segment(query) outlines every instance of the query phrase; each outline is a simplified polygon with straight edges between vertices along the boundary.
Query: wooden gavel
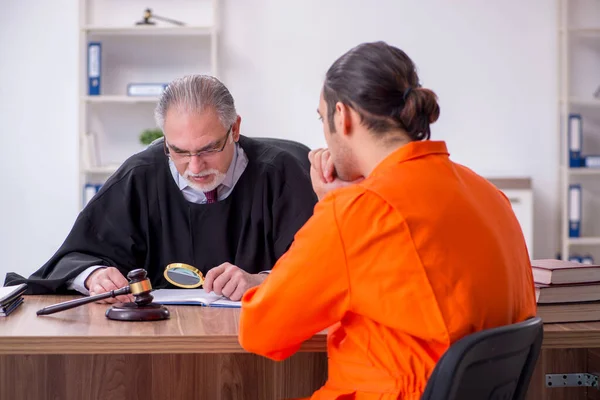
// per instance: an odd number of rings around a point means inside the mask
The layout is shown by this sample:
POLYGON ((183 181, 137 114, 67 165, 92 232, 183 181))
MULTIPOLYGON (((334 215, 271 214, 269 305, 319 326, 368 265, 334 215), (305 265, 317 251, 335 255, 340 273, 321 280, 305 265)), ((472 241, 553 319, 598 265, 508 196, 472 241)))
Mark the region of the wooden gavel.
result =
POLYGON ((143 307, 152 303, 153 297, 150 293, 153 289, 147 276, 147 272, 143 269, 137 269, 128 273, 127 277, 130 281, 128 286, 108 292, 96 295, 64 302, 49 306, 41 309, 37 311, 36 315, 46 315, 70 309, 81 305, 108 298, 113 298, 122 295, 133 294, 134 298, 134 303, 139 307, 143 307))

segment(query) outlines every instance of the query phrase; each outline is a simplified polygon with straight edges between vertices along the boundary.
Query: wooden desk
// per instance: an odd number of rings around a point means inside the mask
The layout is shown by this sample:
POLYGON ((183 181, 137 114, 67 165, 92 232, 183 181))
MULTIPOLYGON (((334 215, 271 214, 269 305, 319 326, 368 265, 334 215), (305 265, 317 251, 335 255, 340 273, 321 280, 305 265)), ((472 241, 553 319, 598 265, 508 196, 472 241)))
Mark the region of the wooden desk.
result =
POLYGON ((568 348, 572 349, 579 348, 600 348, 600 322, 590 322, 586 323, 551 324, 544 325, 544 337, 543 348, 548 349, 553 349, 568 348))
POLYGON ((275 399, 308 396, 325 382, 326 374, 326 335, 317 335, 305 344, 300 352, 284 362, 275 362, 243 351, 237 340, 239 309, 211 308, 188 306, 168 306, 171 316, 169 320, 153 322, 125 322, 108 320, 104 315, 107 305, 91 304, 45 316, 38 316, 34 313, 42 307, 73 298, 66 296, 26 296, 24 304, 7 318, 0 318, 0 399, 168 399, 200 398, 205 399, 275 399))
POLYGON ((532 378, 528 393, 527 400, 589 400, 593 399, 600 400, 600 392, 597 388, 573 387, 547 388, 545 384, 545 374, 582 373, 600 373, 600 321, 591 323, 548 324, 544 325, 544 337, 541 354, 532 378))
MULTIPOLYGON (((92 304, 46 316, 36 316, 35 311, 45 306, 73 298, 65 296, 26 296, 25 303, 7 318, 0 318, 0 399, 78 399, 186 399, 190 398, 215 399, 276 399, 308 396, 324 383, 327 372, 325 335, 318 335, 306 342, 300 352, 284 362, 278 363, 244 352, 237 340, 239 309, 209 308, 190 306, 169 306, 171 318, 163 322, 122 322, 108 320, 104 315, 107 305, 92 304)), ((530 386, 527 400, 556 399, 600 399, 600 391, 594 388, 545 388, 545 373, 600 372, 600 322, 594 323, 553 324, 544 326, 543 349, 530 386)))

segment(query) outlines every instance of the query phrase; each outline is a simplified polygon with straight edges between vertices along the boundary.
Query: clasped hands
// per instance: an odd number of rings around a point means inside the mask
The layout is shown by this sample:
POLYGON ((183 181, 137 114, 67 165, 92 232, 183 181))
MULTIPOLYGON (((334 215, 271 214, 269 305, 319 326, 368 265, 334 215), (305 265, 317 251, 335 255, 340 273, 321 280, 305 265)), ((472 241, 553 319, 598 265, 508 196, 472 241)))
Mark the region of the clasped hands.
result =
MULTIPOLYGON (((210 269, 206 275, 203 286, 204 289, 207 293, 213 291, 218 295, 222 295, 234 301, 239 301, 245 292, 252 287, 257 286, 266 278, 267 274, 251 274, 230 263, 223 263, 217 267, 210 269)), ((92 296, 94 295, 119 289, 130 284, 127 280, 116 267, 106 267, 97 269, 86 279, 85 284, 92 296)), ((129 294, 97 301, 101 303, 132 302, 134 301, 133 295, 129 294)))
POLYGON ((313 189, 320 201, 326 194, 335 189, 351 185, 361 181, 365 178, 360 178, 351 182, 340 179, 337 175, 333 161, 329 149, 316 149, 309 152, 309 159, 311 166, 310 173, 313 189))

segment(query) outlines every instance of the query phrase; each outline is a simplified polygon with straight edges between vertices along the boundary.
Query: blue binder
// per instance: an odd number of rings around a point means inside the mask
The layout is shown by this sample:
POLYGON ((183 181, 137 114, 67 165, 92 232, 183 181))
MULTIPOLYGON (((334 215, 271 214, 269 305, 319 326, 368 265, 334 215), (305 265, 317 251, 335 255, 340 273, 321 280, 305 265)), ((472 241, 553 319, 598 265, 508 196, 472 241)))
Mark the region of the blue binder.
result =
POLYGON ((582 262, 582 258, 576 255, 571 255, 570 257, 569 255, 568 261, 573 262, 581 263, 582 262))
POLYGON ((582 140, 582 118, 580 114, 570 114, 568 122, 568 134, 569 156, 569 165, 571 168, 575 168, 583 166, 583 160, 581 156, 582 140))
POLYGON ((581 229, 582 198, 581 185, 579 184, 571 184, 569 187, 569 199, 568 203, 569 219, 569 237, 580 237, 581 229))
POLYGON ((593 265, 594 263, 594 259, 592 255, 588 254, 587 254, 581 257, 581 263, 584 264, 589 265, 593 265))
POLYGON ((96 184, 88 183, 84 185, 83 196, 83 204, 84 206, 88 204, 91 199, 99 192, 103 184, 96 184))
POLYGON ((85 184, 83 192, 83 204, 84 206, 88 204, 91 199, 93 198, 97 191, 97 189, 96 185, 88 183, 89 184, 85 184))
POLYGON ((87 62, 88 72, 88 93, 90 96, 101 95, 101 42, 90 42, 88 45, 88 58, 87 62))
POLYGON ((131 83, 127 85, 127 96, 160 96, 167 87, 169 83, 131 83))

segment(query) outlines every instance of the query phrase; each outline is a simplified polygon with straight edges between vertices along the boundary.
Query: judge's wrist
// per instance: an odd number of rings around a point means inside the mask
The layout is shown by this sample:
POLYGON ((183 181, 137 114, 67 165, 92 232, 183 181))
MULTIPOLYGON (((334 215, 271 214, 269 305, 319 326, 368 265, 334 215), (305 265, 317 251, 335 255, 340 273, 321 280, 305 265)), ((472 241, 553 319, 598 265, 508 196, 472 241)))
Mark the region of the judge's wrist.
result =
POLYGON ((264 271, 261 272, 257 274, 254 274, 255 279, 256 278, 253 286, 257 286, 263 282, 267 277, 268 276, 268 272, 264 271))
POLYGON ((107 266, 97 266, 95 270, 91 273, 88 276, 85 280, 84 283, 85 288, 89 291, 90 290, 89 285, 89 284, 95 275, 96 275, 102 270, 107 268, 107 266))

